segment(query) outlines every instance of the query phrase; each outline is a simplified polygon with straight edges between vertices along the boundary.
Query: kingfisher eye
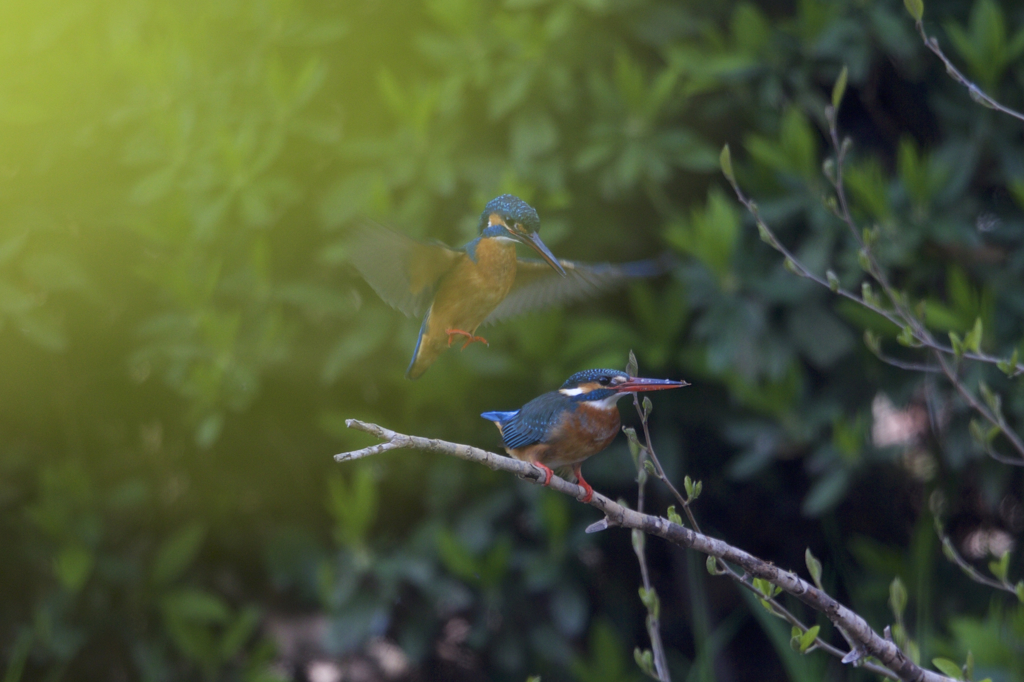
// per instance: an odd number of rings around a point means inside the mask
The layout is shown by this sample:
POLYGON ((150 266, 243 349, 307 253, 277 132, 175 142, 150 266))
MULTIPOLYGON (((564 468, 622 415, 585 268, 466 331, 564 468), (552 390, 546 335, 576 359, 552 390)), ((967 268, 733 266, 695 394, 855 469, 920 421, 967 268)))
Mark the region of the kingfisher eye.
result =
POLYGON ((602 385, 603 386, 607 386, 610 382, 610 378, 605 376, 598 379, 598 383, 602 385))

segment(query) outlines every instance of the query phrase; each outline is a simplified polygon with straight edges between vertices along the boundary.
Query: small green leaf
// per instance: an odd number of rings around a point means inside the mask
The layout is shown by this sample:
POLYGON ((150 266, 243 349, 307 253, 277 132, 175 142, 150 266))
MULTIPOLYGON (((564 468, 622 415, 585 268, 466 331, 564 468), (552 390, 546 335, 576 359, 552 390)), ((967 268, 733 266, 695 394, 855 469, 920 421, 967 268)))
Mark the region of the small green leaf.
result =
POLYGON ((651 414, 653 410, 653 405, 651 400, 648 396, 644 396, 642 403, 643 411, 645 419, 651 414))
POLYGON ((647 610, 656 619, 660 617, 660 600, 654 588, 648 589, 641 586, 638 590, 640 598, 647 610))
POLYGON ((907 604, 908 597, 906 588, 898 576, 893 579, 890 585, 889 594, 890 592, 889 603, 897 620, 901 618, 907 604))
POLYGON ((821 584, 822 566, 821 562, 815 557, 809 548, 806 548, 805 553, 805 562, 814 583, 819 589, 823 589, 821 584))
POLYGON ((638 667, 646 674, 653 677, 656 677, 653 665, 653 655, 650 649, 642 650, 638 647, 635 647, 634 652, 634 659, 638 667))
POLYGON ((800 652, 803 653, 807 652, 808 648, 813 644, 820 630, 820 625, 814 625, 800 636, 800 652))
POLYGON ((638 529, 633 529, 631 535, 633 550, 638 554, 643 553, 645 544, 645 534, 638 529))
POLYGON ((944 658, 934 658, 932 661, 934 667, 947 676, 957 680, 962 679, 963 672, 959 666, 954 661, 944 658))
POLYGON ((879 308, 881 307, 880 302, 871 285, 868 281, 862 282, 862 298, 865 304, 872 307, 879 308))
POLYGON ((799 276, 803 276, 803 274, 800 270, 795 262, 791 258, 787 257, 784 262, 784 266, 786 270, 792 274, 799 276))
POLYGON ((979 381, 979 390, 984 400, 988 406, 996 416, 1001 415, 1001 398, 998 394, 993 392, 986 382, 983 381, 979 381))
POLYGON ((858 253, 858 263, 861 268, 866 272, 871 272, 871 264, 870 259, 866 250, 862 248, 858 253))
POLYGON ((963 342, 959 335, 951 331, 949 334, 951 345, 955 356, 958 361, 962 358, 965 351, 965 347, 963 342))
POLYGON ((803 631, 798 627, 794 625, 791 629, 790 645, 793 650, 799 652, 800 650, 800 638, 803 633, 803 631))
POLYGON ((160 602, 162 610, 166 618, 186 621, 208 623, 224 623, 230 618, 230 609, 224 600, 218 595, 193 588, 184 588, 165 595, 160 602))
POLYGON ((1009 359, 998 361, 997 365, 998 369, 1012 378, 1016 373, 1016 367, 1019 358, 1018 349, 1015 348, 1009 359))
POLYGON ((989 568, 993 575, 1000 580, 1000 582, 1006 583, 1010 556, 1010 551, 1005 551, 997 561, 989 562, 989 568))
POLYGON ((904 0, 904 4, 908 12, 916 22, 920 22, 923 16, 924 6, 923 0, 904 0))
POLYGON ((684 488, 687 494, 688 501, 696 500, 700 495, 702 491, 702 482, 692 480, 688 475, 684 477, 684 488))
POLYGON ((903 327, 897 338, 897 342, 906 347, 919 347, 921 344, 915 337, 909 324, 903 327))
POLYGON ((871 330, 866 330, 864 333, 864 340, 865 344, 873 354, 878 355, 881 353, 880 342, 880 336, 871 330))
POLYGON ((862 231, 862 239, 865 246, 870 248, 878 239, 880 232, 880 228, 876 225, 871 228, 865 227, 862 231))
POLYGON ((177 579, 193 562, 200 548, 205 535, 205 530, 201 524, 193 523, 177 531, 161 544, 154 560, 151 574, 153 582, 159 585, 165 585, 177 579))
POLYGON ((338 474, 332 475, 328 480, 329 503, 328 508, 336 522, 334 534, 339 544, 349 546, 361 546, 365 544, 366 538, 377 516, 379 505, 378 485, 373 470, 365 467, 357 468, 350 481, 338 474))
POLYGON ((529 677, 528 677, 526 681, 527 682, 541 682, 541 676, 537 675, 533 675, 529 677))
POLYGON ((731 160, 731 154, 729 145, 725 144, 720 154, 720 164, 723 174, 731 184, 735 182, 731 160))
POLYGON ((775 240, 771 233, 768 229, 764 224, 759 222, 758 225, 759 236, 762 241, 774 247, 776 246, 775 240))
POLYGON ((57 577, 62 586, 69 592, 73 593, 77 592, 82 588, 92 572, 94 564, 94 555, 88 548, 77 545, 69 545, 59 552, 54 562, 54 569, 57 577))
POLYGON ((627 440, 629 448, 635 467, 639 468, 639 454, 641 450, 641 446, 637 438, 635 430, 631 427, 624 427, 623 431, 627 437, 627 440))
POLYGON ((838 291, 840 287, 840 283, 839 279, 835 273, 831 270, 827 270, 826 275, 830 290, 834 293, 838 291))
POLYGON ((752 582, 753 587, 766 599, 770 599, 780 593, 781 589, 767 580, 758 578, 754 578, 752 582))
POLYGON ((998 425, 992 425, 988 430, 985 435, 987 444, 991 445, 992 441, 1002 432, 1002 428, 998 425))
POLYGON ((981 344, 983 331, 982 321, 980 317, 976 319, 973 329, 964 337, 964 346, 967 351, 979 352, 981 344))
POLYGON ((677 512, 674 505, 669 505, 667 512, 668 519, 673 523, 681 525, 682 523, 682 518, 677 512))
POLYGON ((844 95, 847 84, 848 76, 848 71, 847 66, 844 65, 834 85, 832 92, 832 105, 837 112, 844 95))
POLYGON ((448 530, 443 528, 438 531, 436 538, 438 553, 446 569, 455 576, 469 582, 478 582, 482 567, 482 563, 465 545, 455 534, 448 530))
POLYGON ((242 647, 251 636, 260 622, 260 612, 256 607, 250 606, 242 610, 225 632, 221 640, 220 647, 222 660, 230 660, 240 651, 242 647))
POLYGON ((1021 580, 1016 583, 1014 590, 1016 595, 1021 603, 1024 603, 1024 580, 1021 580))
MULTIPOLYGON (((825 176, 830 182, 835 183, 835 160, 830 157, 825 159, 822 164, 822 171, 825 176)), ((826 200, 826 204, 830 198, 834 203, 834 197, 829 196, 826 200)), ((845 74, 845 67, 844 72, 845 74)))
POLYGON ((629 358, 626 366, 625 371, 630 377, 634 377, 638 375, 638 364, 636 358, 632 349, 629 352, 629 358))
MULTIPOLYGON (((706 568, 710 575, 715 576, 720 574, 716 558, 709 555, 706 560, 706 568)), ((1024 593, 1024 581, 1018 585, 1018 596, 1024 593)), ((1024 602, 1024 597, 1021 597, 1021 601, 1024 602)))
POLYGON ((980 421, 976 419, 972 419, 969 423, 969 432, 973 440, 983 448, 987 446, 988 441, 984 427, 980 421))

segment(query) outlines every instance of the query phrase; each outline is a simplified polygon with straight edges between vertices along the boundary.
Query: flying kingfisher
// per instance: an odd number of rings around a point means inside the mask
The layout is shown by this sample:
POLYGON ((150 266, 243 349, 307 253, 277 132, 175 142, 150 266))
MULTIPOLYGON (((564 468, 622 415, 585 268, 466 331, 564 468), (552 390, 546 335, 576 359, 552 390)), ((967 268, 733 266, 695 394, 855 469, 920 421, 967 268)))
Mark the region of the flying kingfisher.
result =
POLYGON ((581 465, 583 461, 606 448, 619 432, 621 423, 616 401, 629 393, 675 388, 690 385, 684 381, 632 377, 621 371, 609 369, 593 369, 579 372, 568 378, 559 390, 546 393, 532 400, 518 410, 511 412, 485 412, 480 416, 494 423, 500 431, 506 451, 513 458, 534 464, 545 472, 544 486, 550 484, 552 469, 570 467, 585 495, 580 500, 588 503, 593 497, 593 488, 582 478, 581 465))
POLYGON ((477 328, 530 310, 582 298, 632 278, 649 277, 665 272, 669 264, 664 258, 619 264, 588 264, 556 259, 539 237, 540 219, 535 209, 516 196, 506 194, 489 201, 479 219, 479 236, 457 250, 436 242, 421 242, 377 225, 360 225, 351 248, 351 263, 384 301, 410 316, 424 316, 406 377, 413 379, 420 377, 457 336, 466 337, 462 349, 475 341, 488 344, 485 338, 475 335, 477 328), (522 243, 537 252, 543 260, 517 259, 515 244, 522 243))

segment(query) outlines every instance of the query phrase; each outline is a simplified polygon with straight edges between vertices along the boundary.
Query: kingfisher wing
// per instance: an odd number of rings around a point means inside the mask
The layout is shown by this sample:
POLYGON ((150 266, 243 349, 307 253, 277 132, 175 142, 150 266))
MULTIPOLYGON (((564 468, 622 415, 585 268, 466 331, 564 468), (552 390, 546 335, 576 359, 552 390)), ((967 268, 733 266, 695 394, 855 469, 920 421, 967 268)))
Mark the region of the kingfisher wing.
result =
POLYGON ((409 316, 420 317, 429 306, 438 283, 442 276, 450 270, 464 253, 450 248, 440 243, 428 243, 411 238, 376 224, 363 223, 357 226, 350 248, 350 261, 371 287, 385 302, 409 316))
POLYGON ((544 394, 526 404, 510 418, 502 423, 502 432, 503 440, 507 448, 514 449, 544 441, 552 429, 560 421, 562 413, 568 406, 568 398, 555 391, 544 394))
POLYGON ((487 325, 531 311, 584 299, 615 288, 633 279, 652 277, 668 272, 674 261, 668 253, 658 258, 617 264, 605 263, 593 264, 563 260, 559 261, 566 273, 563 278, 544 261, 532 259, 518 259, 514 284, 509 294, 482 323, 487 325))

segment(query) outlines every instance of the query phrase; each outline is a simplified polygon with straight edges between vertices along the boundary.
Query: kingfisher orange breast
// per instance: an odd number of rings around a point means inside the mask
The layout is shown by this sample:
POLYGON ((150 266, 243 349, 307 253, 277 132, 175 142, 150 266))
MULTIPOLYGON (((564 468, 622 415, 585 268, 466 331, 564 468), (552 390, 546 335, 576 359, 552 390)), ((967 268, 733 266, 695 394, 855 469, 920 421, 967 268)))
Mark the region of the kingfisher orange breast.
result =
POLYGON ((582 402, 573 410, 566 410, 545 440, 510 452, 513 457, 521 460, 540 463, 552 468, 564 467, 579 463, 607 448, 618 434, 621 424, 619 410, 614 405, 609 409, 592 406, 582 402))
POLYGON ((514 244, 501 239, 489 238, 477 241, 472 257, 468 254, 462 254, 458 261, 440 281, 432 303, 423 322, 421 333, 407 376, 414 378, 420 376, 449 345, 448 329, 456 329, 473 334, 482 322, 508 294, 515 280, 516 268, 516 254, 514 244))
POLYGON ((515 280, 516 266, 516 253, 514 244, 497 239, 481 239, 474 250, 475 261, 467 255, 441 280, 431 308, 428 335, 437 334, 447 340, 444 330, 448 328, 457 328, 472 333, 508 294, 515 280))

